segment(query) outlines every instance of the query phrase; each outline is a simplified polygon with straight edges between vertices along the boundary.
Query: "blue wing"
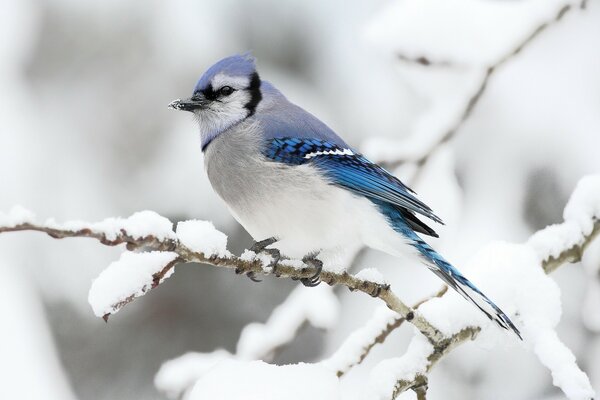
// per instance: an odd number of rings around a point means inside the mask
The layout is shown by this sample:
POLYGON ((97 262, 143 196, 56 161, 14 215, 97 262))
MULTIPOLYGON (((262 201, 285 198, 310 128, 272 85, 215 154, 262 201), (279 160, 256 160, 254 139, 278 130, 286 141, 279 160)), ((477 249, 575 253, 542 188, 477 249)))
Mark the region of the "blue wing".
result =
MULTIPOLYGON (((428 206, 415 197, 414 192, 399 180, 384 169, 353 150, 325 140, 312 138, 298 138, 285 137, 270 139, 265 150, 265 156, 274 161, 294 165, 310 163, 321 170, 334 184, 371 199, 382 201, 407 210, 427 217, 437 222, 442 223, 441 219, 435 215, 428 206)), ((406 216, 410 221, 411 213, 407 213, 406 216)), ((413 217, 413 222, 418 223, 417 219, 413 217)))

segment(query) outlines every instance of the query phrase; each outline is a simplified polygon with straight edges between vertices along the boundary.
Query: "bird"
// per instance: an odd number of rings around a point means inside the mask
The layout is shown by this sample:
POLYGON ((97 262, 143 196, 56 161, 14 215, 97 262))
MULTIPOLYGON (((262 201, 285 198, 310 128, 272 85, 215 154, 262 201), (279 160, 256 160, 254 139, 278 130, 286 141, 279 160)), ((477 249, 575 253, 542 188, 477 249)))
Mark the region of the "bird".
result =
MULTIPOLYGON (((256 67, 256 60, 249 52, 223 58, 207 69, 197 82, 190 98, 173 100, 169 108, 192 112, 199 126, 205 169, 212 187, 225 203, 233 216, 256 241, 251 250, 269 252, 312 261, 320 273, 323 260, 335 260, 352 246, 366 246, 398 257, 415 256, 448 285, 501 327, 512 331, 521 339, 520 332, 507 315, 456 268, 448 262, 418 235, 438 237, 435 231, 419 218, 425 218, 443 225, 442 221, 425 203, 418 199, 415 192, 382 167, 371 161, 348 144, 322 121, 289 100, 269 81, 261 79, 256 67), (276 248, 267 248, 277 242, 276 248)), ((318 284, 318 275, 302 282, 310 286, 318 284)))

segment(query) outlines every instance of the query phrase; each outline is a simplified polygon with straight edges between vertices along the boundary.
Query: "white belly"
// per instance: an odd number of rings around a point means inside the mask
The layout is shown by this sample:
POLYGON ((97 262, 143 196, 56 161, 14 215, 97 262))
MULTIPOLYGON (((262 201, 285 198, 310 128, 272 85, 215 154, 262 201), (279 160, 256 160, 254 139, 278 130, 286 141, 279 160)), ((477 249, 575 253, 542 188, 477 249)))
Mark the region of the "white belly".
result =
POLYGON ((288 166, 266 160, 259 156, 260 152, 252 147, 258 145, 252 139, 252 134, 247 131, 228 133, 217 138, 208 146, 205 157, 207 173, 215 191, 223 198, 234 216, 256 241, 274 237, 279 241, 273 246, 289 257, 298 258, 317 251, 324 262, 336 262, 344 257, 344 253, 361 245, 366 245, 392 254, 405 253, 408 247, 402 237, 390 227, 386 219, 368 199, 354 195, 348 191, 328 183, 312 165, 288 166))

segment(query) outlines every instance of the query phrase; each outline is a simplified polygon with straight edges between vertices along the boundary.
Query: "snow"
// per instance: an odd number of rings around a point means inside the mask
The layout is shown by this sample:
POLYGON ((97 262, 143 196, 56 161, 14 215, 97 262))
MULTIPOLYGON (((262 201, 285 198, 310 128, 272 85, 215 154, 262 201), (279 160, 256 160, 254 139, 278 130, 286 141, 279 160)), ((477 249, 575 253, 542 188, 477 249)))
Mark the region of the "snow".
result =
MULTIPOLYGON (((130 298, 143 296, 152 286, 154 282, 154 275, 159 272, 168 264, 178 257, 177 253, 171 252, 152 251, 140 253, 128 252, 122 253, 120 259, 110 264, 93 282, 89 291, 88 300, 96 316, 102 317, 108 314, 113 314, 119 311, 123 301, 130 298)), ((162 278, 159 283, 168 278, 173 272, 175 268, 171 268, 162 278)))
POLYGON ((433 351, 433 347, 426 337, 418 332, 412 339, 405 354, 400 357, 383 360, 374 367, 370 375, 370 385, 372 392, 374 398, 385 400, 390 399, 396 384, 399 380, 411 381, 419 374, 425 373, 429 362, 427 358, 433 351))
POLYGON ((587 247, 582 259, 582 265, 587 276, 587 285, 583 303, 581 310, 582 321, 586 328, 596 333, 600 333, 600 312, 598 312, 598 304, 600 304, 600 240, 597 240, 587 247))
POLYGON ((595 220, 600 219, 600 175, 591 175, 583 178, 579 181, 564 210, 564 223, 553 225, 537 232, 528 240, 528 244, 534 248, 542 261, 552 257, 556 258, 565 250, 583 243, 585 235, 589 235, 592 231, 595 220))
POLYGON ((495 63, 514 49, 516 44, 521 42, 526 38, 541 24, 554 19, 559 10, 566 4, 579 3, 571 0, 538 0, 501 2, 503 1, 488 2, 476 0, 407 0, 390 3, 375 16, 367 28, 365 34, 368 40, 388 54, 400 54, 413 59, 424 57, 435 63, 486 67, 495 63))
POLYGON ((19 205, 17 205, 12 207, 8 213, 0 212, 0 227, 7 227, 11 228, 25 223, 35 223, 35 217, 34 213, 19 205))
POLYGON ((213 256, 226 257, 232 256, 227 249, 227 236, 215 228, 212 222, 196 220, 183 221, 178 223, 176 231, 177 237, 181 243, 190 249, 195 252, 202 253, 207 257, 213 256))
POLYGON ((199 380, 185 399, 190 400, 220 399, 227 400, 278 400, 282 399, 291 400, 332 400, 341 399, 339 389, 339 381, 335 374, 320 365, 313 364, 273 365, 260 361, 226 360, 220 362, 199 380))
POLYGON ((171 221, 153 211, 145 210, 146 211, 137 212, 132 215, 123 222, 122 227, 129 235, 135 238, 141 238, 149 236, 153 236, 160 240, 170 239, 174 239, 175 235, 173 231, 173 225, 171 221))
POLYGON ((247 360, 262 359, 271 356, 274 350, 292 341, 306 320, 314 327, 322 329, 331 329, 337 321, 339 313, 339 303, 331 288, 324 285, 312 288, 307 288, 303 286, 296 287, 284 302, 274 309, 266 323, 249 323, 241 332, 237 345, 236 355, 241 359, 247 360))
POLYGON ((22 268, 8 265, 0 253, 0 312, 2 316, 2 359, 0 363, 0 373, 3 377, 0 387, 0 399, 49 399, 76 400, 67 375, 63 369, 60 355, 54 345, 55 337, 49 326, 47 309, 44 305, 37 287, 30 281, 22 268))
POLYGON ((180 357, 164 362, 155 377, 154 382, 155 387, 160 391, 166 394, 168 398, 175 399, 180 398, 183 393, 220 361, 233 357, 228 351, 222 349, 218 349, 210 353, 200 353, 188 352, 180 357))
POLYGON ((593 228, 593 223, 592 219, 600 219, 600 175, 588 175, 579 181, 564 210, 563 216, 566 221, 574 221, 579 224, 584 234, 589 234, 593 228))
POLYGON ((369 281, 378 284, 385 284, 387 283, 384 277, 378 269, 374 268, 366 268, 359 271, 355 276, 357 279, 369 281))
POLYGON ((172 222, 168 219, 160 215, 153 211, 145 210, 133 214, 127 218, 114 217, 108 218, 98 222, 89 222, 78 220, 72 220, 60 223, 51 218, 44 223, 44 226, 55 229, 77 231, 85 229, 89 229, 93 232, 105 235, 108 240, 115 240, 124 231, 132 237, 137 239, 146 237, 153 236, 160 240, 175 239, 175 234, 172 228, 172 222))
POLYGON ((389 325, 399 318, 399 314, 391 310, 385 306, 381 306, 376 309, 372 318, 362 327, 352 332, 348 337, 332 356, 327 359, 322 361, 323 365, 335 372, 339 371, 346 372, 353 366, 360 362, 366 348, 371 344, 375 342, 375 338, 389 325))
POLYGON ((581 310, 582 320, 586 328, 595 333, 600 333, 600 313, 598 310, 598 306, 600 303, 600 277, 598 275, 589 277, 587 289, 585 296, 583 305, 581 310))
MULTIPOLYGON (((493 242, 479 250, 463 269, 467 277, 502 309, 522 332, 526 346, 532 349, 541 361, 552 373, 554 384, 561 388, 570 399, 588 399, 592 397, 593 390, 585 374, 579 369, 571 352, 558 338, 555 331, 561 315, 560 291, 557 285, 541 268, 539 259, 534 249, 525 244, 513 244, 502 242, 493 242)), ((484 317, 473 307, 453 292, 449 293, 441 298, 436 298, 423 304, 419 309, 422 315, 445 334, 450 335, 470 325, 482 326, 482 331, 478 336, 477 343, 486 347, 502 346, 508 333, 498 328, 495 324, 484 317)))
POLYGON ((268 273, 271 268, 265 268, 272 263, 274 259, 270 254, 263 252, 256 253, 250 250, 246 249, 240 257, 240 260, 250 262, 259 261, 265 273, 268 273))
POLYGON ((572 400, 592 400, 595 396, 595 392, 586 374, 580 370, 576 363, 575 357, 569 348, 561 342, 554 329, 537 329, 530 334, 533 335, 533 350, 541 362, 551 371, 554 385, 561 388, 567 397, 572 400))

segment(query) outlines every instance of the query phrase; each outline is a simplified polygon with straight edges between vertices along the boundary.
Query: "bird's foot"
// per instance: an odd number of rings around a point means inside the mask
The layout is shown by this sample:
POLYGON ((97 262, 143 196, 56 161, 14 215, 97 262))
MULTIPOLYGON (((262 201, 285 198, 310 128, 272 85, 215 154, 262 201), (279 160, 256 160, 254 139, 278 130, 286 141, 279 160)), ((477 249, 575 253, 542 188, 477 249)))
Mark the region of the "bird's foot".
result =
POLYGON ((270 238, 256 242, 251 246, 249 250, 257 254, 262 253, 267 254, 272 258, 271 262, 264 268, 270 268, 272 273, 277 277, 281 276, 276 271, 277 265, 281 258, 281 254, 279 250, 274 248, 266 248, 278 241, 274 236, 270 238))
POLYGON ((305 256, 302 260, 304 263, 316 269, 316 273, 312 276, 307 278, 301 278, 300 281, 303 285, 309 287, 313 287, 318 286, 321 282, 320 275, 322 271, 323 267, 323 262, 316 258, 317 254, 312 254, 305 256))
MULTIPOLYGON (((256 275, 254 271, 250 271, 245 274, 248 278, 254 282, 261 282, 263 281, 257 278, 256 279, 256 275)), ((238 275, 243 273, 242 269, 238 268, 236 268, 235 271, 236 275, 237 273, 238 275)))

